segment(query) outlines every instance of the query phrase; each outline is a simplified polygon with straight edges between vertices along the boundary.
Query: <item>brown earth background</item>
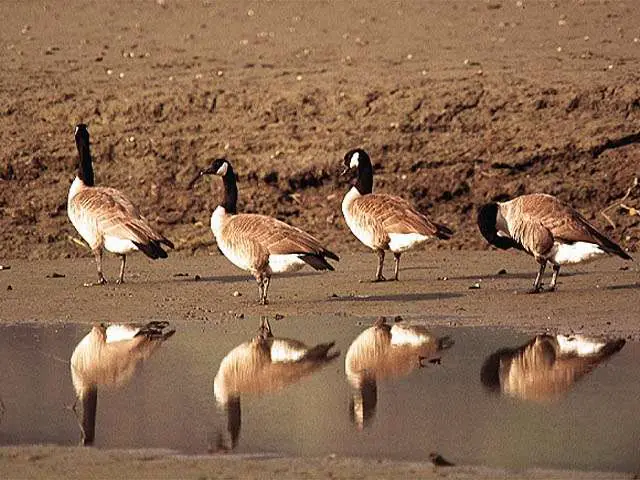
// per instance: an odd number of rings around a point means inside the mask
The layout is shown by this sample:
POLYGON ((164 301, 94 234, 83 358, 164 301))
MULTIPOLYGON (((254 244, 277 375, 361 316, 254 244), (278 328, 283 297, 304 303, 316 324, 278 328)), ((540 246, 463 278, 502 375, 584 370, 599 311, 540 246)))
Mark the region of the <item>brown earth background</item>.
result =
MULTIPOLYGON (((629 250, 637 250, 640 219, 613 208, 614 230, 598 211, 622 197, 640 171, 638 159, 640 130, 640 8, 632 1, 357 1, 353 2, 199 1, 65 1, 0 2, 0 88, 0 256, 7 258, 56 258, 89 254, 70 239, 78 236, 66 217, 66 196, 78 162, 72 133, 75 123, 86 122, 91 132, 97 184, 120 188, 183 251, 214 250, 207 222, 222 188, 218 179, 185 189, 194 173, 218 156, 228 156, 239 174, 240 210, 274 215, 318 235, 339 253, 358 245, 341 218, 340 203, 348 185, 337 176, 344 152, 360 145, 369 151, 376 168, 375 189, 409 197, 420 209, 457 230, 451 242, 433 243, 425 248, 479 248, 485 246, 475 227, 475 207, 482 202, 533 192, 547 192, 568 201, 629 250)), ((626 202, 637 207, 639 194, 636 188, 626 202)))

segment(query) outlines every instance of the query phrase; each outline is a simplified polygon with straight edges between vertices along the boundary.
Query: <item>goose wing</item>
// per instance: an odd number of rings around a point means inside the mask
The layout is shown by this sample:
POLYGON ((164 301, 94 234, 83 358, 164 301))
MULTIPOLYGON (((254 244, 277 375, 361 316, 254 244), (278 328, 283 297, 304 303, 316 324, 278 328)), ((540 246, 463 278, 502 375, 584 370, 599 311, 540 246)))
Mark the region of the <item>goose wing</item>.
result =
POLYGON ((368 223, 378 223, 386 233, 394 233, 405 234, 416 233, 429 236, 436 236, 440 238, 448 238, 453 232, 445 226, 435 223, 425 215, 416 210, 410 203, 403 198, 386 194, 369 194, 354 200, 352 208, 353 216, 363 218, 368 223))
POLYGON ((119 191, 113 188, 96 187, 80 191, 73 199, 74 206, 92 218, 97 224, 98 230, 105 235, 123 239, 127 239, 140 244, 146 244, 153 241, 167 243, 166 239, 152 228, 136 207, 119 191))
POLYGON ((233 237, 250 239, 264 248, 271 254, 308 254, 324 256, 337 260, 337 256, 328 250, 314 237, 300 229, 268 216, 253 214, 241 214, 235 216, 225 229, 233 233, 233 237))
POLYGON ((595 244, 607 252, 629 259, 631 258, 614 242, 601 233, 576 210, 553 196, 542 194, 535 194, 521 197, 523 217, 529 224, 538 225, 545 229, 548 233, 543 232, 539 234, 552 244, 554 239, 569 243, 584 242, 595 244))

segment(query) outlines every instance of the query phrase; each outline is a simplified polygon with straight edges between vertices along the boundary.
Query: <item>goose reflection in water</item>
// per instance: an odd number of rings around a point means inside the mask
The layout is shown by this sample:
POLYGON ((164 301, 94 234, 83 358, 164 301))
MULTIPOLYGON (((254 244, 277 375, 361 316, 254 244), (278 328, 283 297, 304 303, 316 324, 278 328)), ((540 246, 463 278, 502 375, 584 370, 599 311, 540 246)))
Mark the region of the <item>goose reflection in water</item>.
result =
POLYGON ((97 325, 78 343, 70 359, 72 381, 77 397, 73 407, 74 413, 79 399, 82 406, 82 416, 79 420, 82 434, 81 441, 82 445, 90 445, 94 442, 98 386, 118 387, 130 380, 139 364, 148 358, 165 341, 174 334, 176 330, 168 330, 169 322, 151 322, 142 327, 130 325, 97 325))
MULTIPOLYGON (((274 337, 267 318, 262 318, 258 333, 253 339, 234 348, 223 359, 214 380, 214 394, 217 405, 227 415, 227 429, 231 439, 231 450, 237 446, 241 424, 240 396, 246 394, 262 394, 277 391, 306 377, 339 356, 339 352, 331 350, 336 342, 322 343, 310 348, 300 341, 291 339, 274 337)), ((218 438, 217 450, 229 450, 228 446, 224 445, 222 438, 218 438)))
POLYGON ((542 402, 556 400, 563 396, 575 383, 609 357, 621 350, 625 343, 625 339, 609 340, 590 339, 579 335, 550 335, 544 334, 535 337, 527 343, 517 348, 504 348, 490 355, 485 361, 481 370, 481 381, 488 390, 501 393, 518 399, 542 402))
POLYGON ((391 326, 386 323, 386 319, 382 317, 375 322, 373 326, 363 331, 351 344, 345 358, 345 367, 347 378, 353 389, 353 396, 350 402, 350 412, 354 423, 360 431, 367 426, 374 417, 377 403, 377 381, 389 377, 398 377, 407 375, 416 368, 425 367, 424 361, 439 362, 439 354, 454 344, 450 337, 436 337, 423 326, 411 325, 398 321, 391 326))

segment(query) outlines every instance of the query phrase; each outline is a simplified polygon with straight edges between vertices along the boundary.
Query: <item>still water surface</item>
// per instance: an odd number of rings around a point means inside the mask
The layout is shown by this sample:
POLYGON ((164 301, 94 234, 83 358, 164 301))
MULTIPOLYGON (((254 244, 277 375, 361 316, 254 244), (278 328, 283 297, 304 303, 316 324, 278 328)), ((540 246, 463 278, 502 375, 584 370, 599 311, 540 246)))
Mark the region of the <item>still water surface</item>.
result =
MULTIPOLYGON (((223 327, 209 323, 173 324, 176 331, 135 373, 130 381, 117 388, 98 388, 95 446, 111 448, 169 448, 192 454, 232 449, 236 453, 270 453, 299 456, 348 455, 424 461, 433 450, 458 463, 514 468, 538 467, 633 471, 640 468, 640 419, 637 413, 640 394, 640 345, 631 342, 602 362, 556 359, 543 336, 536 343, 542 347, 525 358, 522 351, 502 351, 497 362, 484 364, 491 355, 504 348, 514 349, 532 340, 532 336, 504 329, 420 327, 417 337, 400 331, 392 346, 379 337, 372 348, 370 322, 344 317, 287 318, 271 322, 272 335, 302 341, 308 346, 335 341, 335 346, 308 353, 300 345, 272 347, 271 356, 293 354, 297 367, 266 366, 258 360, 244 367, 240 357, 253 355, 249 350, 254 345, 260 320, 253 318, 228 321, 223 327), (491 390, 480 380, 483 364, 485 383, 498 379, 491 390), (220 367, 226 355, 243 343, 242 347, 220 367), (214 379, 220 371, 214 396, 214 379)), ((0 413, 0 445, 38 443, 77 444, 80 438, 80 426, 70 407, 76 400, 68 363, 75 346, 91 329, 84 325, 33 326, 0 326, 0 413)))

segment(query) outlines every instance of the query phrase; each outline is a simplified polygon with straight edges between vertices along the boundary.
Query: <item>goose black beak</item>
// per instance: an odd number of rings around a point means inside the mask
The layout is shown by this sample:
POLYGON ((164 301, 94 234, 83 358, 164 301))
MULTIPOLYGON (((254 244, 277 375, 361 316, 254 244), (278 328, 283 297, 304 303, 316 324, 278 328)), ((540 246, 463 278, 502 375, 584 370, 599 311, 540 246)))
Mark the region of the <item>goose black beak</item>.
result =
POLYGON ((193 185, 206 173, 204 172, 206 171, 202 170, 198 172, 189 183, 187 188, 190 189, 192 189, 193 185))

